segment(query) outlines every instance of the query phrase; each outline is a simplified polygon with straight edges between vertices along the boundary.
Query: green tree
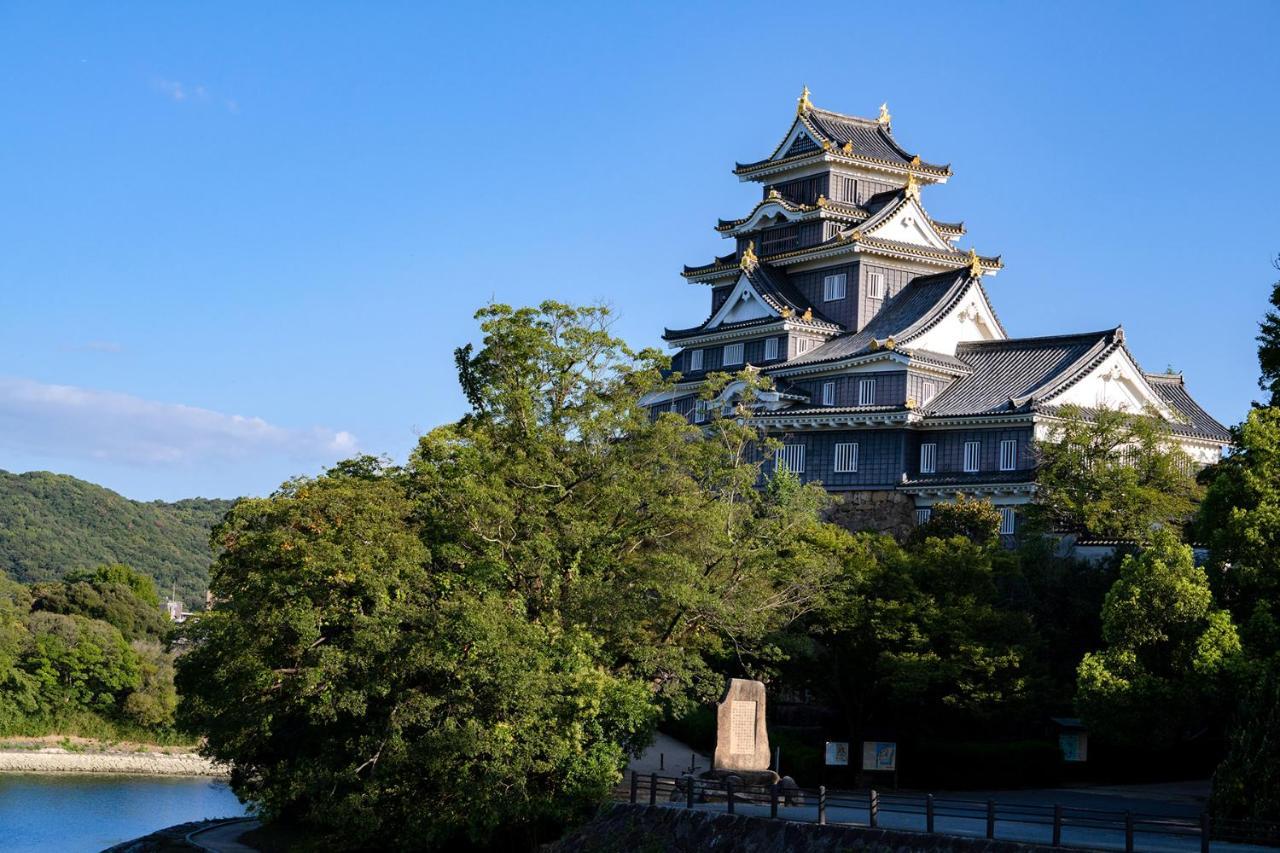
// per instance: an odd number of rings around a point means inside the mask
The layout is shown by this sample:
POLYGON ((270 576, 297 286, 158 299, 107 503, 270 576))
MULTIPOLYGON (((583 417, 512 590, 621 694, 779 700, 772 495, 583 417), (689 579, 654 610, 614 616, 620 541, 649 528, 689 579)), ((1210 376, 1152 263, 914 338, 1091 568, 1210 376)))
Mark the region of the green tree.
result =
POLYGON ((1050 439, 1038 443, 1037 496, 1027 515, 1033 526, 1052 531, 1076 532, 1097 538, 1110 538, 1146 542, 1158 527, 1180 528, 1192 519, 1200 493, 1189 457, 1170 438, 1166 425, 1155 416, 1104 409, 1087 412, 1074 407, 1064 407, 1050 439))
MULTIPOLYGON (((1259 344, 1258 353, 1261 370, 1259 386, 1269 393, 1269 406, 1280 406, 1280 281, 1273 286, 1269 302, 1272 307, 1264 316, 1257 339, 1259 344)), ((1273 266, 1280 270, 1280 256, 1273 260, 1273 266)))
POLYGON ((1231 819, 1252 819, 1280 822, 1280 659, 1274 659, 1260 669, 1259 676, 1251 683, 1235 716, 1227 754, 1213 776, 1211 806, 1216 817, 1231 819))
POLYGON ((112 716, 120 710, 123 697, 141 684, 141 669, 136 655, 116 628, 103 622, 82 617, 34 611, 27 619, 28 638, 18 666, 32 679, 38 692, 41 711, 53 717, 83 709, 112 716))
MULTIPOLYGON (((192 625, 193 650, 179 658, 180 715, 207 736, 209 754, 233 763, 232 785, 269 817, 298 819, 324 829, 335 846, 413 841, 428 848, 505 839, 583 814, 617 782, 627 754, 647 741, 662 701, 675 708, 721 689, 713 664, 745 668, 770 657, 769 633, 815 605, 836 566, 827 529, 818 519, 826 495, 782 475, 757 488, 761 475, 760 435, 734 418, 718 419, 703 429, 670 415, 652 419, 638 403, 643 393, 671 388, 654 353, 633 353, 608 333, 606 312, 547 303, 533 310, 492 306, 480 312, 485 345, 458 351, 459 375, 472 410, 463 420, 424 435, 405 470, 371 459, 351 460, 318 477, 288 483, 269 499, 241 501, 217 530, 212 586, 219 605, 192 625)), ((749 374, 737 380, 746 395, 757 382, 749 374)))
POLYGON ((1280 650, 1280 510, 1280 409, 1267 407, 1252 410, 1245 421, 1233 430, 1234 448, 1227 458, 1201 475, 1209 483, 1195 524, 1200 540, 1209 546, 1214 580, 1218 596, 1240 622, 1247 650, 1253 657, 1266 657, 1280 650))
POLYGON ((1141 553, 1126 557, 1102 607, 1104 650, 1086 654, 1078 667, 1077 706, 1090 729, 1117 743, 1163 749, 1181 742, 1221 716, 1223 700, 1229 696, 1229 677, 1240 652, 1240 641, 1228 611, 1216 608, 1204 569, 1195 566, 1192 551, 1167 531, 1161 531, 1141 553))
POLYGON ((966 538, 979 545, 993 545, 999 542, 1001 515, 989 500, 969 498, 958 493, 953 501, 935 504, 932 508, 929 520, 914 530, 911 538, 914 543, 922 543, 930 538, 947 539, 957 536, 966 538))
POLYGON ((159 602, 159 598, 151 579, 121 564, 100 566, 94 570, 71 572, 61 581, 38 583, 31 587, 33 610, 99 619, 118 628, 127 640, 147 638, 157 640, 167 637, 171 625, 159 602))

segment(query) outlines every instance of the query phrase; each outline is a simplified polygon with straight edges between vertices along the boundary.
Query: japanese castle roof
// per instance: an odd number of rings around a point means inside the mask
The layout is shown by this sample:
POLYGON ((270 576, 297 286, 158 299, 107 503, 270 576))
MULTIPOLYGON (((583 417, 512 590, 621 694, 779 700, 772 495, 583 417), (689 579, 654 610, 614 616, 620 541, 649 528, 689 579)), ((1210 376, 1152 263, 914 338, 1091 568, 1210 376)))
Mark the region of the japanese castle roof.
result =
POLYGON ((713 331, 718 332, 773 323, 783 319, 806 324, 829 333, 842 328, 823 315, 789 280, 785 272, 761 261, 742 267, 742 273, 762 300, 781 316, 760 318, 708 328, 707 324, 715 317, 716 311, 698 326, 684 329, 665 329, 663 339, 670 340, 691 337, 713 331), (807 312, 811 319, 803 319, 807 312))
MULTIPOLYGON (((862 330, 837 336, 816 348, 787 362, 786 367, 840 360, 870 352, 889 345, 891 339, 894 347, 904 347, 942 320, 956 304, 974 287, 983 288, 979 276, 974 276, 969 268, 964 268, 915 278, 889 300, 862 330)), ((944 359, 953 366, 956 360, 945 354, 921 354, 944 359)))
POLYGON ((785 152, 782 147, 792 138, 791 131, 768 158, 750 163, 736 163, 735 174, 743 175, 769 165, 793 159, 800 160, 825 152, 850 158, 867 160, 915 169, 926 175, 934 175, 943 180, 951 174, 950 166, 923 162, 920 157, 905 150, 894 138, 887 112, 883 112, 880 119, 871 119, 839 113, 815 107, 808 102, 807 89, 797 113, 796 121, 802 125, 816 144, 812 146, 793 146, 785 152), (797 154, 789 153, 799 147, 797 154))
POLYGON ((957 346, 956 357, 970 365, 972 373, 950 385, 924 408, 929 415, 980 415, 1030 409, 1036 400, 1063 389, 1083 376, 1117 346, 1123 346, 1123 330, 1118 328, 1080 334, 962 343, 957 346))
POLYGON ((1232 438, 1229 430, 1200 407, 1188 393, 1182 375, 1175 373, 1144 374, 1147 380, 1163 401, 1187 418, 1187 424, 1171 424, 1173 431, 1179 434, 1189 434, 1214 438, 1226 442, 1232 438))

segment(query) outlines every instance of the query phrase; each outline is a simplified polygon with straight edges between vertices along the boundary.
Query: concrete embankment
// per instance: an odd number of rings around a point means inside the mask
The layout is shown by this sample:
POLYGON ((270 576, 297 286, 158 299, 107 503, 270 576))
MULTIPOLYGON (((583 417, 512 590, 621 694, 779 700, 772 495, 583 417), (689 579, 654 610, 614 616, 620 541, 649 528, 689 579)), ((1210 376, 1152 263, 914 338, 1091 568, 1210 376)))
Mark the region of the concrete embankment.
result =
POLYGON ((166 752, 76 751, 53 747, 12 751, 0 749, 0 772, 54 772, 223 777, 227 775, 226 769, 194 753, 188 752, 166 752))

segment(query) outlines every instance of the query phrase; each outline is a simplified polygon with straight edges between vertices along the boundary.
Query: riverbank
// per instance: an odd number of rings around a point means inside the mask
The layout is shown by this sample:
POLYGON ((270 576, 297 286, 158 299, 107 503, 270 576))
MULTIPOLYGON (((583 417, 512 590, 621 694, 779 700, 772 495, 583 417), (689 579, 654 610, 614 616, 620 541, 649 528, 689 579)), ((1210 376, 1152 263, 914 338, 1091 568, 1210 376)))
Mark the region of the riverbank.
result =
POLYGON ((40 738, 0 737, 0 772, 33 773, 88 773, 226 778, 227 769, 197 754, 194 747, 171 747, 140 743, 95 741, 90 739, 50 736, 40 738))

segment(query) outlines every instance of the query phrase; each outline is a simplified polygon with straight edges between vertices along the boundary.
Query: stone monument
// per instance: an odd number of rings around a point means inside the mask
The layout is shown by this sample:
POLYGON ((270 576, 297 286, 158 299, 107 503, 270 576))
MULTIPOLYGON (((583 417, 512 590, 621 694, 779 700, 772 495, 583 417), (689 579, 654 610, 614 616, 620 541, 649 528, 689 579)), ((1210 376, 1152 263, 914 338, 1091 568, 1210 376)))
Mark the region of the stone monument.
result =
POLYGON ((718 775, 735 774, 745 777, 751 774, 770 773, 771 754, 765 720, 766 704, 765 686, 760 680, 730 679, 725 696, 717 706, 717 741, 714 753, 713 769, 718 775))

